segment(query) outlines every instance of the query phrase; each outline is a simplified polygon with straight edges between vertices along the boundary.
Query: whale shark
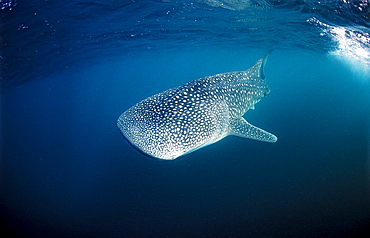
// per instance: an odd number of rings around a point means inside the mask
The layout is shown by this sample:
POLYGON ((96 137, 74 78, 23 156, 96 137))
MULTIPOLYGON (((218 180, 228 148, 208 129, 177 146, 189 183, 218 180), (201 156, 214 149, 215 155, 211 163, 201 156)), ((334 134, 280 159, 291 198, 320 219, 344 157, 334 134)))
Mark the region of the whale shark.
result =
POLYGON ((117 121, 117 125, 122 134, 128 141, 132 145, 141 152, 154 158, 166 160, 173 160, 181 156, 195 151, 218 141, 229 135, 237 136, 272 143, 278 141, 276 136, 247 122, 243 116, 249 109, 254 109, 254 105, 271 92, 265 80, 264 67, 271 51, 263 58, 258 60, 253 66, 246 70, 222 73, 197 79, 180 86, 173 88, 144 99, 121 114, 117 121))

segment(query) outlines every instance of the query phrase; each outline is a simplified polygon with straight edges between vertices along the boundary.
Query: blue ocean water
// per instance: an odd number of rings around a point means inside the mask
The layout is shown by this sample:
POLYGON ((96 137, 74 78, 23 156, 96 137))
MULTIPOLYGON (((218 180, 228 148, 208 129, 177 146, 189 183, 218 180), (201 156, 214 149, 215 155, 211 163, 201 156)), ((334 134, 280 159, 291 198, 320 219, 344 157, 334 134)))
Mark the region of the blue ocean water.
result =
POLYGON ((370 216, 370 96, 370 30, 368 1, 234 1, 228 0, 180 1, 101 1, 97 0, 83 1, 22 1, 0 0, 1 125, 0 214, 3 232, 8 232, 10 237, 340 237, 356 237, 364 233, 369 234, 370 216), (279 139, 275 144, 266 143, 230 136, 218 142, 172 161, 151 159, 133 149, 122 137, 116 125, 117 118, 124 111, 144 98, 203 76, 249 68, 270 49, 274 49, 266 65, 265 73, 271 92, 244 116, 251 123, 277 135, 279 139))

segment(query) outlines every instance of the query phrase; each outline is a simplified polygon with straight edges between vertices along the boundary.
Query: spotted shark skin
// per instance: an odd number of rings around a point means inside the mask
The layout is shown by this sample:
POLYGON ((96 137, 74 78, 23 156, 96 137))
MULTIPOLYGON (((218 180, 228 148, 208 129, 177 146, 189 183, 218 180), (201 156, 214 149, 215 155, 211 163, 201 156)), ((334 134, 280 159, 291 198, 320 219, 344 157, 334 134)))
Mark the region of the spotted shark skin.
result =
POLYGON ((242 117, 249 109, 254 109, 254 105, 270 92, 265 80, 263 69, 270 52, 264 58, 259 60, 250 68, 244 71, 238 71, 218 74, 197 79, 175 88, 170 89, 147 98, 138 103, 121 114, 116 124, 124 137, 135 147, 145 154, 159 159, 172 160, 218 141, 229 135, 233 135, 273 143, 277 141, 276 136, 252 125, 242 117))

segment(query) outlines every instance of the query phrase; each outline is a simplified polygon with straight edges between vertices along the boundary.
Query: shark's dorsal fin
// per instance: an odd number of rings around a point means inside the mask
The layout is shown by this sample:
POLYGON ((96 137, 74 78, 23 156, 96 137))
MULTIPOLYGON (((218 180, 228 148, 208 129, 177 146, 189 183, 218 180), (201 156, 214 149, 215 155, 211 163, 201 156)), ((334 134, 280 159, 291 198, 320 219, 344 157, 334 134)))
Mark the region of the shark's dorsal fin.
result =
POLYGON ((274 135, 264 130, 254 126, 249 123, 242 117, 235 119, 233 119, 230 124, 229 134, 241 137, 263 141, 273 143, 277 141, 277 137, 274 135))

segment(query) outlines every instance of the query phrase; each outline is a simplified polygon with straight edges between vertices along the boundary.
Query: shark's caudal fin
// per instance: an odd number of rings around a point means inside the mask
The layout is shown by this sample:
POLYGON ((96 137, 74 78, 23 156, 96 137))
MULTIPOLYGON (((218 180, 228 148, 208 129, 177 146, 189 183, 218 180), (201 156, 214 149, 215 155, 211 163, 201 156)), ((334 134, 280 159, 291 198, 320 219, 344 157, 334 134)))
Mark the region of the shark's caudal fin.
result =
POLYGON ((269 56, 272 51, 273 50, 271 50, 267 52, 264 58, 259 59, 253 66, 245 71, 252 75, 261 79, 265 79, 264 70, 265 65, 269 56))
POLYGON ((265 65, 269 56, 273 50, 269 50, 271 51, 268 51, 263 59, 260 60, 262 61, 260 66, 259 73, 260 78, 265 79, 264 70, 265 65))
POLYGON ((229 134, 232 135, 258 140, 273 143, 277 141, 277 137, 274 135, 250 124, 242 117, 241 118, 235 119, 231 121, 229 131, 230 129, 229 134))

